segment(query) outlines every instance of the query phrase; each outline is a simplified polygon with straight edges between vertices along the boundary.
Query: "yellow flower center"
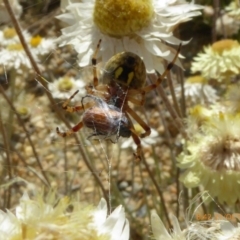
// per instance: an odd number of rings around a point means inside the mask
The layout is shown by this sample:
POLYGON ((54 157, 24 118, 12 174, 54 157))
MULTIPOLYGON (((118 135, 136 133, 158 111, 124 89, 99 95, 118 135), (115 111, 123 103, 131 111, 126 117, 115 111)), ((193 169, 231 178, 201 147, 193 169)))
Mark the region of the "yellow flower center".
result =
POLYGON ((23 106, 24 107, 18 107, 17 110, 18 114, 22 117, 20 118, 28 118, 30 114, 29 109, 23 106))
POLYGON ((16 32, 14 28, 7 28, 5 29, 4 29, 3 33, 5 38, 8 39, 10 39, 16 36, 16 32))
POLYGON ((213 51, 218 52, 216 53, 222 54, 222 52, 226 50, 230 50, 235 47, 238 47, 239 45, 238 41, 230 39, 226 39, 222 40, 215 42, 212 46, 213 51))
POLYGON ((194 76, 187 78, 186 82, 189 83, 200 83, 204 84, 207 83, 207 79, 206 79, 200 75, 195 75, 197 76, 194 76))
POLYGON ((37 46, 41 43, 42 39, 39 35, 36 36, 31 38, 30 42, 31 46, 37 48, 35 47, 39 47, 37 46))
POLYGON ((59 91, 63 92, 70 91, 72 89, 73 85, 73 83, 71 79, 67 77, 62 78, 59 82, 58 85, 58 87, 59 91))
POLYGON ((128 35, 132 35, 136 32, 147 26, 153 17, 154 13, 152 2, 151 0, 96 0, 95 3, 93 17, 94 22, 104 35, 105 34, 115 37, 120 37, 128 35))
POLYGON ((10 51, 22 51, 23 50, 23 46, 19 43, 17 44, 11 44, 7 46, 7 49, 10 51))

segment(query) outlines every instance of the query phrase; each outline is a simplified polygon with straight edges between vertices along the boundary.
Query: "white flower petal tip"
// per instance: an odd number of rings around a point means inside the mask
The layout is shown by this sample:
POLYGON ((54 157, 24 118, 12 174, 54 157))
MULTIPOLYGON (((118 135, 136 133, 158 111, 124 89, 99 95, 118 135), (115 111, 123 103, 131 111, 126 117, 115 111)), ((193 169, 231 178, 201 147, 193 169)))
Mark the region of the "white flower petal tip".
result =
POLYGON ((155 210, 152 210, 151 213, 151 221, 152 231, 155 239, 158 240, 186 240, 185 232, 181 230, 178 220, 175 216, 171 214, 170 217, 172 221, 173 226, 173 230, 169 233, 164 225, 162 221, 157 214, 155 210))
POLYGON ((96 228, 99 234, 107 234, 111 236, 110 240, 128 240, 129 238, 129 223, 125 216, 124 208, 121 205, 116 208, 108 217, 107 214, 107 204, 106 200, 102 198, 100 201, 96 211, 93 214, 93 218, 94 228, 96 228))

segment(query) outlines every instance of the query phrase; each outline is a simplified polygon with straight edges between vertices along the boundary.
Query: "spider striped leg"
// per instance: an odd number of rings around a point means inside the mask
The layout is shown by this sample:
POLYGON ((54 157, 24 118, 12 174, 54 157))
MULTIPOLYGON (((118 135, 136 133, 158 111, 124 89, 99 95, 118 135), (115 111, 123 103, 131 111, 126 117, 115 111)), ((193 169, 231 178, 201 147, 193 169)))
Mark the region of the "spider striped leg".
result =
POLYGON ((173 62, 170 62, 167 66, 166 70, 165 70, 161 76, 160 74, 155 84, 151 84, 147 86, 140 89, 140 90, 145 92, 149 92, 156 88, 161 84, 163 80, 167 75, 174 65, 180 52, 181 48, 181 44, 180 44, 177 51, 175 56, 172 61, 173 62))
POLYGON ((95 88, 98 84, 97 68, 96 66, 97 64, 97 54, 100 48, 101 40, 101 38, 98 43, 97 47, 94 53, 92 58, 93 74, 93 85, 95 88))
POLYGON ((143 138, 150 135, 151 133, 151 129, 148 125, 148 124, 143 121, 138 114, 136 114, 134 110, 132 110, 128 105, 126 108, 126 112, 130 114, 133 119, 140 124, 140 126, 146 131, 139 136, 142 138, 143 138))
POLYGON ((131 134, 132 137, 135 144, 136 144, 137 148, 135 154, 134 152, 134 157, 135 157, 137 162, 139 162, 141 159, 142 152, 141 141, 139 137, 132 131, 131 134))
MULTIPOLYGON (((78 89, 74 94, 73 94, 62 104, 62 108, 66 111, 69 112, 77 112, 83 110, 83 106, 69 106, 70 101, 72 100, 79 91, 78 89)), ((82 121, 75 126, 69 130, 65 132, 60 132, 59 128, 57 126, 56 130, 57 134, 62 137, 66 137, 71 135, 75 132, 79 131, 83 126, 83 125, 82 121)))
POLYGON ((84 108, 81 106, 69 106, 70 101, 72 100, 79 91, 78 89, 77 91, 68 98, 62 105, 62 107, 65 111, 73 113, 71 112, 77 112, 82 110, 84 108))
POLYGON ((57 134, 62 137, 67 137, 73 134, 74 133, 79 131, 83 126, 83 122, 82 121, 80 122, 69 130, 65 132, 60 132, 59 128, 57 126, 56 130, 57 134))

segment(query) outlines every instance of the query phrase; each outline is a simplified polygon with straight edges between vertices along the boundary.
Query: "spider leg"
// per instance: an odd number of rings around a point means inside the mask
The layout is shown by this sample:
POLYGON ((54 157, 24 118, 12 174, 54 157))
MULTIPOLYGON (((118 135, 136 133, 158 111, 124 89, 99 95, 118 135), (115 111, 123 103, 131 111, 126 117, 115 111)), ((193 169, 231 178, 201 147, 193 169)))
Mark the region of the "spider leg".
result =
POLYGON ((127 95, 126 100, 133 103, 134 104, 138 106, 143 106, 145 99, 145 93, 146 92, 135 89, 129 89, 127 95), (141 97, 142 98, 138 99, 134 97, 133 96, 136 95, 140 95, 141 97))
POLYGON ((135 153, 133 153, 134 157, 135 157, 137 162, 139 162, 141 159, 142 152, 141 141, 136 132, 133 125, 132 121, 127 113, 126 112, 126 117, 128 118, 130 126, 131 135, 135 144, 136 144, 137 148, 135 153))
POLYGON ((101 40, 101 38, 98 43, 97 47, 94 53, 92 58, 93 72, 93 85, 95 88, 98 84, 97 68, 96 66, 97 64, 97 54, 100 48, 101 40))
POLYGON ((67 137, 80 130, 83 126, 83 122, 82 121, 80 122, 69 130, 65 132, 60 132, 59 128, 57 126, 56 130, 57 134, 62 137, 67 137))
POLYGON ((174 65, 175 61, 176 61, 178 56, 180 52, 181 46, 181 44, 180 44, 177 51, 175 56, 172 61, 173 62, 170 62, 167 66, 166 70, 165 70, 161 76, 160 74, 155 84, 151 84, 147 86, 140 89, 142 91, 147 92, 145 93, 149 92, 158 87, 158 85, 160 85, 165 77, 169 72, 174 65))
POLYGON ((74 94, 69 97, 62 105, 62 107, 65 111, 70 112, 77 112, 82 110, 84 108, 81 106, 68 106, 70 102, 75 96, 79 91, 78 89, 74 94))
POLYGON ((131 133, 132 139, 133 137, 134 142, 137 146, 136 152, 134 154, 135 157, 138 162, 141 160, 142 149, 141 145, 141 141, 139 137, 132 131, 131 133))
POLYGON ((141 119, 139 115, 134 112, 128 105, 126 108, 126 112, 130 114, 135 121, 139 123, 141 127, 146 131, 139 136, 142 138, 143 138, 150 135, 151 134, 151 130, 149 126, 141 119))

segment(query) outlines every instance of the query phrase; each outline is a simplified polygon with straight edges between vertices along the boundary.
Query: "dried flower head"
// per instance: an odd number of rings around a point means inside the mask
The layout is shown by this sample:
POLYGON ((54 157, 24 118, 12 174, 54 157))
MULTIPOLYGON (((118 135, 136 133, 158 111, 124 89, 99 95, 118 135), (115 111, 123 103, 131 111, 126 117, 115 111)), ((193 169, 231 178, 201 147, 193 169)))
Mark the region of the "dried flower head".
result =
POLYGON ((220 113, 214 115, 202 124, 200 132, 195 134, 187 143, 187 147, 186 151, 182 152, 179 157, 179 167, 186 170, 181 177, 181 181, 189 188, 196 187, 202 185, 213 197, 217 196, 220 202, 225 202, 229 204, 233 204, 240 199, 240 129, 239 127, 240 115, 218 112, 220 113))
POLYGON ((225 103, 227 110, 233 113, 239 113, 240 111, 240 96, 239 92, 240 90, 240 86, 236 84, 228 86, 226 94, 226 101, 225 103))
POLYGON ((237 34, 240 28, 240 19, 238 20, 235 19, 227 14, 225 14, 223 15, 218 17, 216 23, 216 30, 219 35, 221 35, 225 36, 230 37, 235 34, 237 34))
POLYGON ((208 79, 211 78, 215 79, 219 81, 229 81, 231 77, 240 73, 240 46, 238 41, 230 39, 224 39, 226 40, 221 40, 211 45, 213 46, 204 47, 203 53, 198 53, 198 55, 194 58, 194 62, 192 63, 191 70, 193 73, 200 72, 202 76, 208 79))

